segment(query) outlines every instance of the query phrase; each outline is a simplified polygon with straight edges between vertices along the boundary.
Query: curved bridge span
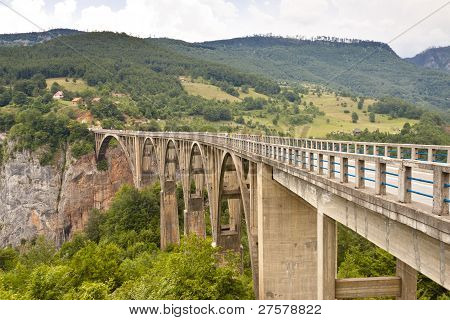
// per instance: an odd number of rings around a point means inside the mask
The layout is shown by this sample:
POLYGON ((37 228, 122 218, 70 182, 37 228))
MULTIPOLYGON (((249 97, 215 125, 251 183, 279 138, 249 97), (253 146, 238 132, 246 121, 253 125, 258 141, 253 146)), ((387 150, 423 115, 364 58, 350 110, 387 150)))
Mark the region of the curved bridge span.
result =
POLYGON ((185 207, 184 216, 184 234, 194 233, 202 237, 206 236, 205 208, 209 208, 213 240, 220 248, 241 252, 241 232, 247 233, 256 296, 261 299, 326 299, 383 296, 394 296, 400 299, 415 299, 417 271, 450 290, 450 236, 449 197, 450 146, 410 145, 303 139, 233 134, 150 132, 91 129, 95 135, 97 161, 104 159, 109 140, 116 139, 126 155, 133 175, 135 186, 140 188, 153 179, 159 179, 161 186, 161 249, 180 240, 177 206, 176 184, 181 182, 185 207), (383 277, 360 279, 336 279, 337 239, 336 222, 341 223, 397 258, 397 276, 383 277))

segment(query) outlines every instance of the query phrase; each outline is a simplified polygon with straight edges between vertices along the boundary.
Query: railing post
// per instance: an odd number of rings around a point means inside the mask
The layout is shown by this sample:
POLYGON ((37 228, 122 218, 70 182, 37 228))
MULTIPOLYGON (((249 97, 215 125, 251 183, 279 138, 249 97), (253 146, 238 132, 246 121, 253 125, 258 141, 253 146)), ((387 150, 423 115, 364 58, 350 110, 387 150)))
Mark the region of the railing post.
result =
POLYGON ((411 180, 407 178, 411 177, 411 171, 412 173, 411 167, 407 166, 402 162, 402 164, 398 171, 399 173, 398 182, 399 180, 398 191, 398 200, 403 203, 410 203, 411 201, 411 192, 408 190, 411 190, 411 180))
POLYGON ((364 181, 365 175, 364 167, 365 165, 365 161, 363 160, 358 159, 356 160, 355 161, 355 188, 360 189, 361 189, 365 187, 365 179, 364 181))
POLYGON ((375 185, 375 191, 377 195, 386 195, 386 163, 382 162, 380 158, 378 158, 377 160, 376 158, 375 185))
POLYGON ((335 160, 335 156, 333 155, 329 155, 328 158, 328 170, 327 177, 330 179, 334 179, 335 177, 335 163, 334 165, 335 160))
POLYGON ((411 154, 410 156, 411 160, 416 160, 416 149, 415 147, 411 147, 411 154))
POLYGON ((302 169, 306 169, 307 165, 306 164, 306 152, 304 151, 302 151, 302 155, 301 160, 302 162, 301 167, 302 169))
POLYGON ((310 152, 309 155, 309 171, 313 172, 314 170, 314 153, 310 152))
POLYGON ((317 162, 318 169, 318 173, 319 175, 323 175, 323 154, 319 153, 318 156, 318 161, 317 159, 318 163, 317 162))
POLYGON ((343 183, 348 183, 348 158, 344 157, 341 157, 340 160, 340 182, 343 183))
POLYGON ((432 213, 438 215, 442 216, 445 215, 449 215, 449 186, 450 188, 449 181, 449 173, 443 172, 442 167, 438 166, 433 168, 433 180, 434 184, 433 191, 433 208, 432 213))
POLYGON ((428 162, 432 162, 434 159, 433 153, 433 149, 432 148, 428 148, 428 152, 427 157, 428 162))

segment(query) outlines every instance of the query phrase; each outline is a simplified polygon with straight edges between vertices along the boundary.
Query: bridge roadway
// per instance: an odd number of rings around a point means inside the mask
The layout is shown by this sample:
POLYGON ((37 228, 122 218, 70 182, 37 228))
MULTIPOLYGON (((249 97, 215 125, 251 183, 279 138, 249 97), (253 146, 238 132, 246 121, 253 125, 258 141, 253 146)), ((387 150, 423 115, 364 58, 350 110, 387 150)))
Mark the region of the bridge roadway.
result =
POLYGON ((450 241, 449 196, 450 146, 410 145, 300 139, 234 134, 148 132, 90 129, 95 133, 97 160, 104 160, 109 140, 116 139, 126 154, 137 187, 142 187, 152 178, 159 177, 161 185, 161 247, 180 242, 175 187, 178 181, 183 188, 185 206, 184 219, 184 233, 194 233, 204 237, 206 233, 204 206, 209 206, 213 241, 225 250, 241 251, 241 219, 245 218, 256 296, 263 299, 323 299, 392 296, 403 299, 414 299, 418 271, 450 290, 450 241), (359 279, 336 279, 336 222, 341 223, 397 258, 397 273, 395 277, 359 279), (203 200, 205 190, 209 201, 203 200))

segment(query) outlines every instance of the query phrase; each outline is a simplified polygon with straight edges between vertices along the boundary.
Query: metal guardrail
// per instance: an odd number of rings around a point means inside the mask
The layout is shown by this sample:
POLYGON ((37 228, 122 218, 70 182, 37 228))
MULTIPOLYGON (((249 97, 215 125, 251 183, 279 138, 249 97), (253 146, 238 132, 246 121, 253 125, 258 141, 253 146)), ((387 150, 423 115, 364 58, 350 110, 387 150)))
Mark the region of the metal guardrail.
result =
POLYGON ((254 155, 314 173, 345 184, 349 183, 358 189, 366 189, 380 196, 387 196, 386 187, 397 189, 397 201, 404 203, 412 203, 412 194, 432 201, 430 211, 437 215, 449 215, 450 183, 449 179, 450 167, 448 160, 450 153, 450 146, 395 144, 318 140, 233 134, 188 133, 172 132, 150 132, 92 129, 95 133, 167 138, 182 139, 206 143, 229 148, 244 155, 254 155), (427 150, 427 159, 414 159, 399 157, 405 154, 404 149, 410 149, 411 154, 418 154, 417 150, 427 150), (412 183, 425 185, 432 188, 431 194, 420 189, 412 183), (397 150, 397 157, 388 157, 389 150, 397 150), (438 154, 445 154, 445 161, 437 161, 438 154), (384 148, 385 152, 381 154, 374 152, 379 148, 384 148), (374 188, 367 188, 366 183, 374 184, 374 188), (428 175, 432 175, 433 179, 428 179, 428 175))

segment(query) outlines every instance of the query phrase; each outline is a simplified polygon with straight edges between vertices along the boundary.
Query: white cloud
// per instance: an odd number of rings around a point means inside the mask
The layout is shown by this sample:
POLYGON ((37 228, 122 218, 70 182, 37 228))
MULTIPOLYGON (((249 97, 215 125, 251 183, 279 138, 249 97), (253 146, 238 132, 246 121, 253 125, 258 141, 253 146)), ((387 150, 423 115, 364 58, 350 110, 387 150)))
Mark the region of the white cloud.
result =
MULTIPOLYGON (((103 5, 90 5, 81 8, 78 0, 60 0, 49 10, 45 5, 47 0, 10 0, 9 5, 44 28, 66 27, 84 30, 107 30, 125 32, 141 37, 162 36, 191 41, 213 40, 253 34, 270 33, 285 35, 301 35, 308 36, 323 35, 374 40, 387 42, 445 2, 443 0, 382 0, 372 1, 350 0, 281 0, 261 1, 251 0, 235 5, 239 0, 127 0, 122 8, 113 10, 106 0, 103 5)), ((450 21, 450 5, 394 42, 390 45, 402 56, 410 56, 430 46, 450 45, 450 21)), ((0 33, 37 31, 37 28, 11 12, 6 8, 0 5, 0 33)))
POLYGON ((322 18, 326 15, 330 8, 330 2, 327 0, 315 0, 311 1, 295 0, 281 0, 280 5, 280 18, 285 19, 291 19, 297 22, 304 23, 308 23, 316 21, 322 18))

